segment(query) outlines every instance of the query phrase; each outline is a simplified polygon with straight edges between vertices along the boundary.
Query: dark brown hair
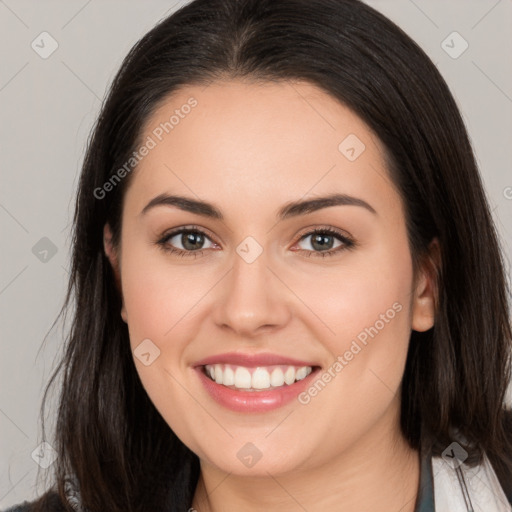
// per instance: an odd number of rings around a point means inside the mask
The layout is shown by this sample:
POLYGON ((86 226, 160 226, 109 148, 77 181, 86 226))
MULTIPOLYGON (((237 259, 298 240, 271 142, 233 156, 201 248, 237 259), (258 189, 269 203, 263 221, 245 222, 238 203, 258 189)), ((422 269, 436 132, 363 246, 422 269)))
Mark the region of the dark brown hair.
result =
POLYGON ((237 78, 256 81, 295 80, 312 82, 354 111, 375 132, 387 150, 389 173, 404 202, 411 253, 416 268, 428 255, 429 243, 437 237, 441 250, 441 266, 431 268, 437 275, 438 296, 435 326, 425 333, 412 332, 402 388, 401 429, 413 448, 426 447, 438 455, 455 439, 465 439, 471 465, 481 460, 486 452, 503 484, 512 482, 512 422, 503 402, 510 376, 511 330, 504 268, 497 237, 467 132, 453 97, 437 69, 420 47, 390 20, 358 0, 195 0, 159 23, 132 48, 114 80, 89 142, 78 188, 74 220, 71 276, 63 310, 74 304, 73 320, 63 357, 47 387, 42 407, 51 384, 62 372, 62 387, 54 445, 58 452, 54 489, 64 501, 64 476, 74 473, 78 477, 83 503, 90 511, 186 510, 190 506, 199 473, 198 458, 173 433, 153 405, 142 386, 133 361, 127 328, 120 316, 121 302, 110 265, 103 250, 103 226, 110 223, 114 244, 119 244, 123 197, 133 172, 101 200, 94 194, 126 162, 138 146, 145 121, 172 92, 191 84, 208 84, 215 80, 237 78))

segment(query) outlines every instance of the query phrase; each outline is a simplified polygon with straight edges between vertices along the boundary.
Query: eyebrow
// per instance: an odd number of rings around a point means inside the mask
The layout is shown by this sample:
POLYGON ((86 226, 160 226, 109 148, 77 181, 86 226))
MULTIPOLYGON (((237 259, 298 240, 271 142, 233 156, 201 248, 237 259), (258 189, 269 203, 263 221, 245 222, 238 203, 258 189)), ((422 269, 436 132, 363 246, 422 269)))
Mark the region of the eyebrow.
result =
MULTIPOLYGON (((330 194, 330 195, 313 199, 294 201, 286 204, 277 212, 277 218, 282 221, 289 218, 312 213, 318 210, 335 206, 356 206, 364 208, 377 216, 376 210, 367 202, 359 198, 344 194, 330 194)), ((177 195, 161 194, 151 200, 142 210, 140 216, 144 215, 150 210, 158 206, 172 206, 191 213, 218 220, 224 220, 224 216, 218 208, 212 204, 204 201, 177 195)))

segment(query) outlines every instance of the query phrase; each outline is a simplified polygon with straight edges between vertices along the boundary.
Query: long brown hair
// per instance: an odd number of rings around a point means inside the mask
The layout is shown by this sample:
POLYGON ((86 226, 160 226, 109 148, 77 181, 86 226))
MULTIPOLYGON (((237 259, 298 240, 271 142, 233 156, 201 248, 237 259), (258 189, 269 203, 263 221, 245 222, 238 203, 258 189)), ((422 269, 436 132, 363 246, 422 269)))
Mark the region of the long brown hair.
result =
MULTIPOLYGON (((389 172, 404 201, 409 241, 415 268, 426 255, 429 244, 436 236, 441 246, 441 264, 437 270, 439 294, 434 328, 424 333, 412 332, 402 388, 401 428, 412 447, 427 446, 438 456, 459 433, 467 440, 468 464, 476 464, 486 452, 503 484, 512 482, 512 422, 503 401, 511 373, 511 329, 502 256, 474 155, 461 115, 447 85, 430 59, 401 29, 377 11, 357 0, 195 0, 160 22, 131 49, 114 80, 89 141, 79 183, 73 229, 72 268, 63 311, 74 305, 73 318, 64 354, 47 387, 42 407, 43 411, 49 386, 62 374, 62 385, 54 445, 58 453, 54 489, 63 501, 65 477, 74 473, 78 478, 83 503, 90 511, 129 512, 148 510, 185 510, 190 506, 199 473, 198 458, 174 434, 152 404, 140 382, 131 353, 127 328, 120 316, 121 302, 112 271, 103 249, 103 225, 111 224, 114 245, 119 243, 123 197, 134 171, 100 199, 97 192, 127 160, 138 146, 144 124, 169 93, 191 84, 206 84, 217 79, 240 77, 259 80, 301 80, 313 83, 353 110, 378 136, 386 148, 389 172)), ((50 508, 41 499, 40 510, 50 508)))

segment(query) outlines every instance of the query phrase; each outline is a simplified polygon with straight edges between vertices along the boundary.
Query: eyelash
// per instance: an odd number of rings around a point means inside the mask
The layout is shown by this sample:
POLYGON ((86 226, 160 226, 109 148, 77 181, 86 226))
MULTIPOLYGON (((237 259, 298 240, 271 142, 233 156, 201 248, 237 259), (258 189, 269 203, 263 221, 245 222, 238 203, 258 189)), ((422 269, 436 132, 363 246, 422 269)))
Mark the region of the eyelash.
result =
MULTIPOLYGON (((300 249, 296 252, 306 253, 306 257, 324 257, 336 255, 342 251, 352 249, 356 247, 356 242, 351 238, 332 228, 326 227, 324 228, 316 228, 302 235, 299 239, 297 243, 310 236, 317 234, 328 234, 337 238, 344 244, 334 249, 327 251, 313 251, 300 249)), ((180 257, 187 257, 192 256, 196 258, 202 255, 206 249, 191 251, 185 251, 171 246, 167 243, 170 239, 179 234, 199 233, 209 239, 208 234, 198 227, 192 226, 190 227, 180 228, 165 235, 159 240, 156 243, 164 252, 174 254, 180 257)))

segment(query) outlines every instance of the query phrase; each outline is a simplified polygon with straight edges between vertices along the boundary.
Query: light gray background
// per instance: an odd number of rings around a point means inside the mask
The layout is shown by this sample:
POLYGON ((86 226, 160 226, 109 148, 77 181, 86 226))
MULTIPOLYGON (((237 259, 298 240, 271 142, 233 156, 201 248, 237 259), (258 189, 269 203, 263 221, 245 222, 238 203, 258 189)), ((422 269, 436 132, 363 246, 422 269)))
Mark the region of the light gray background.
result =
MULTIPOLYGON (((0 221, 2 241, 0 288, 1 334, 0 402, 0 509, 34 497, 45 487, 36 488, 38 469, 41 477, 48 473, 32 460, 31 454, 42 441, 39 425, 39 411, 43 388, 61 352, 63 336, 60 324, 50 332, 44 345, 43 340, 62 306, 69 265, 69 232, 77 181, 86 141, 106 91, 123 58, 134 43, 158 21, 184 2, 109 0, 45 1, 0 0, 0 36, 2 63, 0 67, 1 149, 0 221), (48 31, 60 46, 48 59, 42 59, 30 45, 44 31, 48 31), (45 236, 56 246, 57 252, 44 263, 31 250, 45 236)), ((512 0, 433 1, 429 0, 382 0, 367 2, 396 22, 425 49, 448 82, 461 109, 473 143, 504 249, 510 277, 510 257, 512 250, 512 70, 512 0), (456 59, 447 54, 441 43, 455 30, 469 43, 468 49, 456 59)), ((460 50, 461 40, 449 38, 445 44, 460 50)))

